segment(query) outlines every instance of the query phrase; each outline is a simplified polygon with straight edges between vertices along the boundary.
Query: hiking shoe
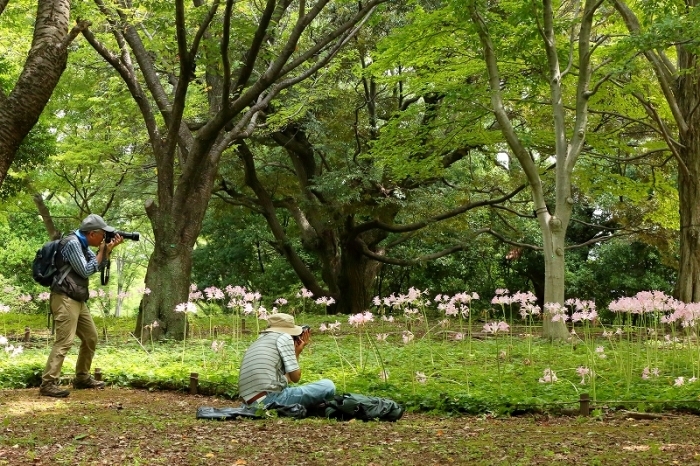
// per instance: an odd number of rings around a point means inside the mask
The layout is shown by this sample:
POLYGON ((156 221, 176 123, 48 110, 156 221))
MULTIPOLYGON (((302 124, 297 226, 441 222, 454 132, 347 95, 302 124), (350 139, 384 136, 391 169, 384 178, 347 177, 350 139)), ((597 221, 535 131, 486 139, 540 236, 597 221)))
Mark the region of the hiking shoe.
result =
POLYGON ((54 383, 45 384, 40 386, 39 394, 43 396, 47 396, 51 397, 62 398, 66 397, 71 393, 67 390, 62 388, 58 385, 54 383))
POLYGON ((102 389, 105 387, 105 383, 103 381, 99 381, 93 378, 94 377, 90 377, 86 379, 74 379, 73 384, 73 389, 102 389))

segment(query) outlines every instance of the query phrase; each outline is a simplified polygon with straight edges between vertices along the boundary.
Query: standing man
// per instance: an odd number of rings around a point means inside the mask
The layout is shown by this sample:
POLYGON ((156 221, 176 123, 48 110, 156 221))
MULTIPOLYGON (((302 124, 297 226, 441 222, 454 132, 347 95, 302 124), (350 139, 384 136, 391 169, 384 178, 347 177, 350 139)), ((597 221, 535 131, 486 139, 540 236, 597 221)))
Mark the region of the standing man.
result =
POLYGON ((308 409, 313 408, 328 399, 332 398, 335 393, 335 384, 327 379, 299 386, 289 387, 288 382, 296 383, 301 379, 301 372, 298 359, 304 347, 310 343, 309 330, 296 325, 292 315, 281 313, 268 316, 268 328, 262 331, 258 339, 247 349, 241 365, 239 377, 239 394, 245 404, 262 403, 267 404, 275 402, 281 405, 301 404, 308 409))
POLYGON ((61 388, 58 384, 62 365, 66 354, 72 346, 75 336, 79 337, 81 341, 73 384, 74 389, 104 388, 104 382, 95 380, 89 373, 97 342, 97 330, 86 303, 89 297, 89 276, 104 269, 112 250, 124 240, 121 236, 115 235, 109 243, 104 242, 107 232, 113 233, 115 229, 107 224, 100 215, 90 214, 83 221, 78 229, 62 239, 55 257, 55 263, 58 270, 51 285, 50 306, 56 326, 54 343, 43 374, 40 395, 55 397, 67 397, 70 391, 61 388), (96 255, 89 246, 99 247, 96 255))

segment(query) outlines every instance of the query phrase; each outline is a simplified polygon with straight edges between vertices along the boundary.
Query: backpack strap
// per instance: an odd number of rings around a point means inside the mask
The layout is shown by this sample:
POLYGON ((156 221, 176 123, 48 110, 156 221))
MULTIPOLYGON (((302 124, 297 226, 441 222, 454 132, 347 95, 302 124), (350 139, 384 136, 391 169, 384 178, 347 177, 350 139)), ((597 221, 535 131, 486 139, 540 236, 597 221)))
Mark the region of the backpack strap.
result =
POLYGON ((70 264, 66 264, 58 270, 60 274, 59 279, 57 282, 58 285, 60 285, 70 271, 71 267, 70 264))
POLYGON ((71 269, 70 263, 67 262, 63 256, 63 247, 69 242, 71 237, 75 238, 76 241, 80 241, 75 234, 71 233, 62 238, 58 249, 57 254, 61 254, 61 259, 66 262, 58 271, 60 274, 59 279, 56 283, 59 285, 61 284, 71 269))

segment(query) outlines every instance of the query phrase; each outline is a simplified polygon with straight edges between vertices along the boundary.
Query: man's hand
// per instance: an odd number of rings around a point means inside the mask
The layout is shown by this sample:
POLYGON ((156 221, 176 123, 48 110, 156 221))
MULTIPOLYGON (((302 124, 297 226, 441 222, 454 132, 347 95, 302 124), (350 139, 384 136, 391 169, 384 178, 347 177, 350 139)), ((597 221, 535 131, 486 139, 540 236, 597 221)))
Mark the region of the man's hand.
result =
POLYGON ((121 235, 116 234, 110 242, 105 245, 107 252, 110 253, 117 245, 121 244, 124 240, 124 239, 121 235))
POLYGON ((310 332, 307 328, 300 336, 294 338, 295 350, 296 357, 298 358, 304 347, 310 343, 310 332))

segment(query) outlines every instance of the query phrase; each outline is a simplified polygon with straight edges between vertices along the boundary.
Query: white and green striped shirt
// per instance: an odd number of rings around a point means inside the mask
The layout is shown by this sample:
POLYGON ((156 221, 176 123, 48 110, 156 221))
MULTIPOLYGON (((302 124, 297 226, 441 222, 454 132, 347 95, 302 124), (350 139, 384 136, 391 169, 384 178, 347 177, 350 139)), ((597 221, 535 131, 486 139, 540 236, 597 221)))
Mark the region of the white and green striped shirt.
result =
POLYGON ((279 392, 287 386, 287 381, 285 374, 298 370, 299 366, 295 353, 293 337, 288 334, 275 332, 264 332, 247 350, 243 358, 239 375, 239 396, 247 400, 261 392, 279 392))

